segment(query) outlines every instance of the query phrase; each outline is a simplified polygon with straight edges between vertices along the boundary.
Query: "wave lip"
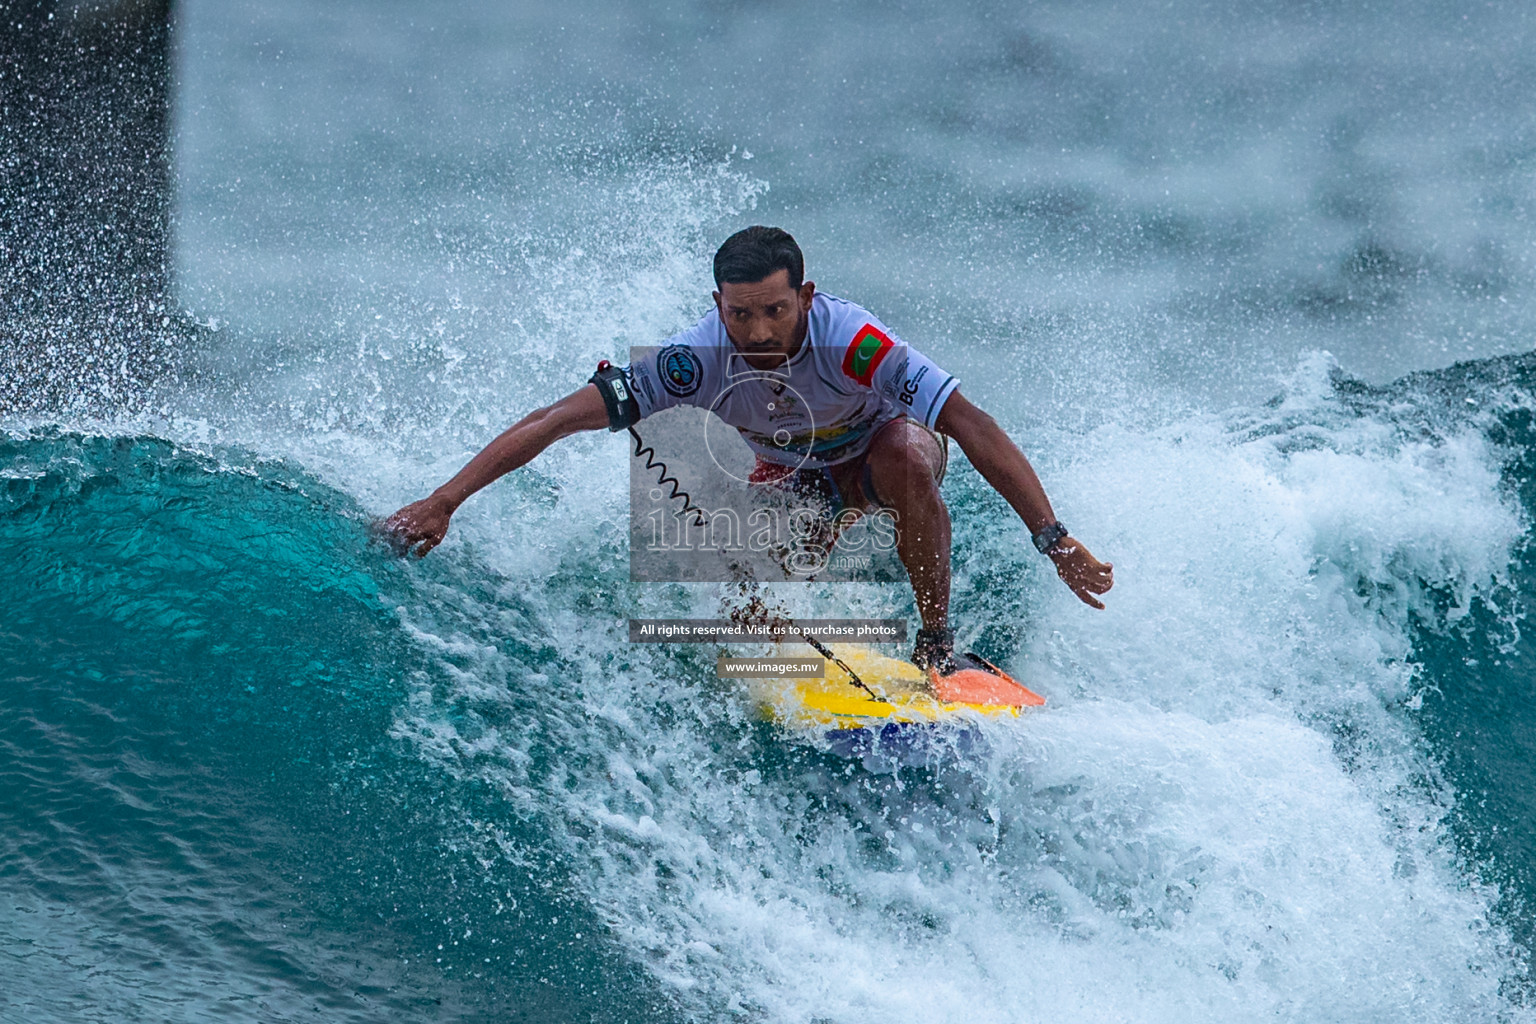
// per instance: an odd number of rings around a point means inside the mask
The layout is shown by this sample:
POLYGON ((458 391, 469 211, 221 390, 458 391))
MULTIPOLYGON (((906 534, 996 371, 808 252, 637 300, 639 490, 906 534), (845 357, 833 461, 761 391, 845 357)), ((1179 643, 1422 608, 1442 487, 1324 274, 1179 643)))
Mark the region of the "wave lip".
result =
MULTIPOLYGON (((225 447, 189 448, 147 435, 95 436, 43 429, 0 438, 0 526, 17 582, 0 590, 0 784, 0 887, 6 894, 2 947, 14 966, 0 1000, 35 1020, 199 1020, 215 1013, 240 1019, 353 1020, 440 1015, 457 1019, 653 1017, 661 1004, 600 934, 570 888, 537 814, 521 809, 495 830, 504 855, 486 861, 482 839, 457 813, 480 798, 426 770, 393 730, 414 686, 447 686, 454 660, 422 647, 402 625, 402 609, 426 599, 440 628, 464 621, 427 568, 423 580, 369 537, 366 515, 350 499, 284 462, 225 447)), ((502 596, 492 620, 497 629, 519 615, 516 600, 502 596)), ((531 664, 548 657, 543 646, 506 648, 531 664)), ((487 627, 480 645, 501 640, 487 627)))

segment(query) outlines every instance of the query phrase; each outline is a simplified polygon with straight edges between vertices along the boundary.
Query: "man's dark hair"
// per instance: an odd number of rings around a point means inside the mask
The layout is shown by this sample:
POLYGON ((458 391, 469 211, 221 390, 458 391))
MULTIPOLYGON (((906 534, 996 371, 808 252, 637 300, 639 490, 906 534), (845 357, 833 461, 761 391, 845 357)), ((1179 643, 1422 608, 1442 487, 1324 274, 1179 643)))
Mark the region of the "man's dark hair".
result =
POLYGON ((760 281, 781 269, 787 270, 791 287, 799 288, 803 282, 804 264, 802 252, 792 236, 782 229, 757 225, 746 228, 730 236, 720 247, 714 257, 713 270, 717 289, 723 283, 748 283, 760 281))

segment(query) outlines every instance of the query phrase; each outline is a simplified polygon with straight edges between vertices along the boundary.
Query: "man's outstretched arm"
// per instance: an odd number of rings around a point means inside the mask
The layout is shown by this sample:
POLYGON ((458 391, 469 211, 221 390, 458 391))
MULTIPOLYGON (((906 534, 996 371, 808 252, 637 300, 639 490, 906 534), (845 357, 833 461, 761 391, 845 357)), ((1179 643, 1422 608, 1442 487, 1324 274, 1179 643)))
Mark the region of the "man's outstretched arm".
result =
MULTIPOLYGON (((938 431, 954 438, 978 472, 1009 502, 1033 535, 1056 522, 1057 518, 1038 478, 1026 457, 989 414, 969 402, 958 390, 945 401, 936 424, 938 431)), ((1048 551, 1060 577, 1083 602, 1101 610, 1104 606, 1095 596, 1106 592, 1113 586, 1113 567, 1111 563, 1101 563, 1079 542, 1069 535, 1061 538, 1048 551)))
POLYGON ((589 383, 576 392, 523 418, 491 442, 453 477, 426 498, 406 506, 385 520, 385 528, 395 535, 405 550, 423 556, 443 540, 453 513, 471 495, 507 473, 526 464, 559 439, 581 431, 601 429, 610 424, 598 387, 589 383))

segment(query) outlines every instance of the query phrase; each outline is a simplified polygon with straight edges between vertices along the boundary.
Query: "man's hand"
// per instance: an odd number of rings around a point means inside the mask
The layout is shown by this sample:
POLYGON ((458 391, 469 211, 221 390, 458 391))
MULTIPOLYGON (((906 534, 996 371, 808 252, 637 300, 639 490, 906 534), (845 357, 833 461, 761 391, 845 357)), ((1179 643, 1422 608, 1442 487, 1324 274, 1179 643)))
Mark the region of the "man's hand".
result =
MULTIPOLYGON (((1033 532, 1058 520, 1029 461, 991 416, 971 403, 957 390, 950 395, 938 417, 937 428, 957 441, 967 457, 987 482, 1003 496, 1033 532)), ((1105 606, 1094 596, 1107 592, 1113 585, 1112 564, 1099 562, 1083 545, 1068 536, 1062 538, 1047 552, 1054 562, 1059 576, 1084 603, 1101 610, 1105 606)))
POLYGON ((1059 576, 1082 602, 1101 610, 1106 606, 1093 595, 1103 594, 1113 587, 1113 564, 1099 562, 1086 547, 1067 535, 1050 548, 1047 553, 1054 563, 1059 576))
POLYGON ((384 522, 383 527, 401 554, 415 553, 420 558, 439 544, 445 538, 455 507, 448 501, 435 494, 404 507, 392 515, 384 522))
POLYGON ((606 408, 597 387, 590 383, 551 405, 532 412, 498 436, 456 474, 429 497, 406 506, 389 517, 381 526, 402 555, 414 551, 420 558, 444 540, 452 514, 469 497, 498 478, 526 464, 554 442, 579 431, 599 429, 608 425, 606 408))

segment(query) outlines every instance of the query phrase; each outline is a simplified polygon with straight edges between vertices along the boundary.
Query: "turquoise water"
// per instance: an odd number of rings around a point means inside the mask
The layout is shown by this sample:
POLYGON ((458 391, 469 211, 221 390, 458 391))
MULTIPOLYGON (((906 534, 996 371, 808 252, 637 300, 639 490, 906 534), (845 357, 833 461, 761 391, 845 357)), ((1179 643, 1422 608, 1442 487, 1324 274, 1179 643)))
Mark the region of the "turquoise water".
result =
MULTIPOLYGON (((300 3, 179 5, 175 200, 177 297, 195 323, 163 380, 120 380, 74 407, 0 421, 0 869, 0 1019, 8 1021, 1364 1021, 1530 1020, 1536 884, 1531 675, 1533 359, 1531 18, 1524 5, 1127 4, 686 6, 300 3), (719 617, 730 589, 628 581, 628 441, 573 437, 464 505, 447 542, 424 561, 401 562, 373 534, 375 520, 435 487, 506 424, 584 380, 594 364, 688 324, 709 304, 708 257, 727 231, 756 220, 789 226, 822 288, 865 303, 959 378, 1031 456, 1065 521, 1118 571, 1106 612, 1090 612, 1058 584, 1004 504, 957 455, 944 489, 955 519, 955 620, 961 639, 1048 697, 1046 710, 914 766, 841 759, 763 725, 704 648, 627 644, 627 617, 719 617)), ((766 595, 794 615, 916 619, 903 585, 780 585, 766 595)), ((68 338, 106 378, 129 337, 68 338)))
MULTIPOLYGON (((1524 1002, 1531 868, 1526 650, 1517 622, 1530 585, 1522 544, 1532 367, 1526 357, 1477 363, 1374 390, 1319 366, 1267 409, 1162 430, 1127 455, 1128 438, 1105 438, 1092 461, 1204 459, 1221 467, 1197 483, 1207 502, 1246 504, 1260 528, 1245 557, 1272 559, 1220 579, 1254 604, 1186 619, 1203 558, 1125 523, 1115 529, 1133 555, 1118 622, 1075 625, 1067 602, 1015 604, 980 570, 962 571, 957 609, 983 649, 1036 679, 1055 707, 1021 726, 993 728, 986 747, 912 769, 842 761, 767 730, 697 651, 629 647, 614 602, 656 613, 701 611, 698 595, 627 583, 620 558, 594 572, 590 551, 562 553, 544 576, 511 577, 466 550, 407 565, 378 543, 358 502, 289 462, 222 445, 42 428, 10 435, 1 524, 18 573, 3 599, 7 953, 15 1019, 381 1019, 678 1019, 738 1012, 757 1017, 973 1014, 1007 1020, 1038 1004, 1223 1017, 1432 1014, 1467 1020, 1517 1014, 1524 1002), (1318 461, 1379 479, 1374 519, 1318 461), (1183 627, 1212 635, 1208 649, 1169 652, 1168 635, 1183 627), (1294 551, 1283 520, 1296 511, 1318 528, 1294 551), (1023 954, 1051 969, 1010 975, 1001 963, 1023 954), (1095 961, 1125 982, 1080 987, 1095 961), (1451 508, 1414 510, 1430 492, 1451 508)), ((958 521, 979 520, 994 502, 967 468, 954 493, 958 521)), ((960 566, 997 557, 995 532, 961 528, 960 566)), ((902 600, 871 587, 852 596, 864 604, 902 600)))
MULTIPOLYGON (((20 584, 4 593, 6 891, 14 907, 9 998, 18 1019, 164 1019, 189 1014, 376 1019, 380 1012, 455 1006, 491 1013, 514 1003, 609 1016, 615 1000, 594 990, 633 973, 580 934, 592 912, 569 898, 568 865, 544 842, 535 807, 503 825, 518 830, 519 863, 496 868, 477 856, 478 837, 457 827, 461 815, 484 813, 484 792, 445 786, 413 765, 389 735, 401 701, 443 672, 402 631, 397 604, 412 585, 399 563, 373 546, 356 503, 298 472, 231 451, 190 451, 148 436, 93 437, 48 431, 7 442, 4 517, 20 584), (470 997, 459 992, 459 978, 487 982, 470 997)), ((546 776, 553 754, 536 736, 538 692, 521 692, 493 711, 462 709, 480 730, 517 721, 532 775, 546 776)), ((520 642, 483 623, 510 669, 565 671, 557 651, 520 642)), ((526 610, 505 596, 495 602, 501 627, 526 621, 526 610)), ((643 1018, 644 984, 620 1000, 623 1012, 643 1018)))

